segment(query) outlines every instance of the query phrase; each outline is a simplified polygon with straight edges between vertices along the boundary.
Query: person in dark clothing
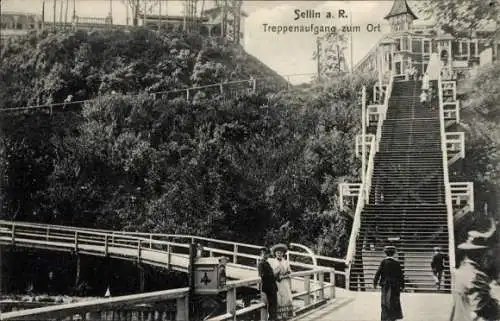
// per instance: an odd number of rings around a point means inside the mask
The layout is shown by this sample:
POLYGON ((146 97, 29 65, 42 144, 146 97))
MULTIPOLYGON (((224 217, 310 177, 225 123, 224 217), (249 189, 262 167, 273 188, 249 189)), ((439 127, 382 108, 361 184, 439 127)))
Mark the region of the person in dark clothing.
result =
POLYGON ((376 288, 379 283, 381 287, 381 321, 393 321, 404 318, 403 317, 400 299, 400 294, 404 287, 404 275, 400 264, 394 257, 396 250, 394 246, 385 246, 384 251, 387 256, 386 258, 382 260, 374 278, 374 288, 376 288))
POLYGON ((268 321, 273 321, 277 320, 277 295, 278 289, 275 276, 273 270, 271 266, 267 260, 270 254, 270 250, 267 248, 262 248, 260 252, 261 254, 261 260, 258 267, 259 276, 261 277, 262 281, 262 292, 265 294, 267 303, 269 317, 268 321))
POLYGON ((444 262, 445 258, 444 254, 442 254, 439 247, 435 247, 434 250, 434 254, 432 258, 431 264, 431 268, 433 273, 436 285, 438 290, 440 290, 441 283, 443 271, 444 269, 444 262))

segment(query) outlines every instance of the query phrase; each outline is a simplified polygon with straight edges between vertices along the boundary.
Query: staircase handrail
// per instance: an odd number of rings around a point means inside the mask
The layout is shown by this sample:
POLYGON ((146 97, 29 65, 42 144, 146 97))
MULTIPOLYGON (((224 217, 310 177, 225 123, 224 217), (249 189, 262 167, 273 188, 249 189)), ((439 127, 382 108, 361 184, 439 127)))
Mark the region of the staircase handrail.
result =
POLYGON ((455 283, 455 270, 456 266, 455 249, 454 226, 454 214, 452 204, 452 199, 449 179, 448 160, 446 142, 445 122, 444 119, 442 81, 440 73, 438 79, 439 110, 440 131, 441 139, 442 160, 444 175, 445 198, 447 213, 448 232, 449 254, 448 252, 451 278, 451 287, 453 291, 455 283))
POLYGON ((386 89, 385 94, 383 108, 378 119, 374 145, 373 143, 371 147, 369 158, 367 166, 367 174, 365 175, 366 183, 366 193, 365 202, 368 203, 369 201, 369 196, 374 167, 374 159, 375 153, 379 151, 380 142, 382 133, 382 129, 383 123, 386 118, 386 114, 388 109, 389 98, 392 92, 393 79, 392 72, 389 78, 389 83, 386 89))
POLYGON ((365 176, 365 181, 361 183, 361 187, 354 216, 348 248, 345 261, 346 267, 346 279, 349 279, 351 266, 354 258, 356 247, 356 243, 358 238, 361 225, 361 212, 363 211, 365 203, 367 203, 371 186, 371 181, 373 173, 375 153, 379 148, 379 144, 381 136, 383 122, 385 119, 390 96, 392 91, 393 80, 393 76, 391 72, 389 83, 384 99, 384 105, 381 115, 379 115, 379 119, 377 125, 377 131, 375 139, 371 141, 370 152, 365 176))

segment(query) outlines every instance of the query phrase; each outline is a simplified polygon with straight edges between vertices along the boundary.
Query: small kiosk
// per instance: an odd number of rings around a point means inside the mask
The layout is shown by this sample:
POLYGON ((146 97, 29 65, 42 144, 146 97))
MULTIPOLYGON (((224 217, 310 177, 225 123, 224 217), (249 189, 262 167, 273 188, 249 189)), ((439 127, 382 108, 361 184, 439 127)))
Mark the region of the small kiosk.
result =
POLYGON ((223 257, 197 257, 194 261, 194 293, 200 295, 215 295, 220 293, 226 291, 226 268, 227 258, 223 257))

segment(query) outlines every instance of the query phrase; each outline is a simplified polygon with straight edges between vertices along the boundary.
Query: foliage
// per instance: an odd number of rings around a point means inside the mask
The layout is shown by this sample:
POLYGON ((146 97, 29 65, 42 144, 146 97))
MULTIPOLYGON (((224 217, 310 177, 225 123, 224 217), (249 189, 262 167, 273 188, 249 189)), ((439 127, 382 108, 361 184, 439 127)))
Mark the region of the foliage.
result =
POLYGON ((488 1, 480 0, 425 0, 416 2, 419 9, 424 15, 435 17, 436 27, 452 34, 456 34, 464 31, 473 30, 493 24, 500 24, 500 5, 493 0, 488 1))
POLYGON ((317 49, 313 54, 313 59, 319 60, 320 75, 322 79, 330 79, 338 75, 346 72, 347 68, 345 56, 345 51, 347 48, 347 36, 340 32, 335 31, 321 36, 317 39, 319 48, 319 52, 317 49))
POLYGON ((73 101, 85 100, 114 92, 127 94, 145 91, 158 92, 222 82, 245 79, 267 77, 265 81, 286 84, 285 80, 269 68, 244 52, 240 47, 220 42, 213 38, 205 38, 198 35, 173 32, 158 34, 142 29, 136 28, 129 31, 78 31, 67 33, 44 32, 40 34, 34 33, 18 41, 9 41, 0 53, 0 60, 2 64, 0 71, 0 82, 10 84, 0 91, 0 108, 5 108, 63 102, 71 93, 73 101))
POLYGON ((230 100, 211 93, 196 101, 147 94, 151 88, 164 89, 191 84, 206 84, 214 72, 223 80, 271 73, 241 52, 232 57, 230 48, 203 44, 188 38, 155 38, 139 31, 131 35, 117 33, 45 35, 35 44, 29 42, 11 43, 2 53, 1 76, 16 70, 16 80, 0 90, 2 98, 14 94, 3 105, 8 107, 33 101, 38 97, 58 101, 70 93, 78 92, 79 98, 95 98, 78 108, 54 109, 52 113, 40 110, 4 114, 1 121, 1 160, 4 178, 2 194, 4 218, 80 226, 173 233, 186 233, 259 244, 282 241, 303 243, 325 254, 343 256, 346 249, 350 222, 338 207, 337 183, 358 178, 359 163, 354 156, 354 138, 359 129, 358 93, 362 85, 373 85, 373 79, 343 77, 329 83, 271 94, 241 94, 230 100), (124 93, 146 91, 133 97, 124 93), (118 93, 108 95, 113 88, 118 93))
POLYGON ((500 62, 485 66, 479 71, 475 78, 469 80, 465 87, 467 88, 464 98, 461 103, 461 118, 460 131, 465 131, 466 156, 464 161, 453 169, 453 179, 459 181, 470 181, 474 182, 476 211, 459 226, 457 239, 464 239, 468 229, 489 225, 485 215, 483 204, 488 204, 488 212, 493 214, 500 221, 500 205, 498 201, 500 193, 500 131, 498 127, 500 120, 500 109, 498 103, 500 99, 500 82, 497 76, 500 71, 500 62))

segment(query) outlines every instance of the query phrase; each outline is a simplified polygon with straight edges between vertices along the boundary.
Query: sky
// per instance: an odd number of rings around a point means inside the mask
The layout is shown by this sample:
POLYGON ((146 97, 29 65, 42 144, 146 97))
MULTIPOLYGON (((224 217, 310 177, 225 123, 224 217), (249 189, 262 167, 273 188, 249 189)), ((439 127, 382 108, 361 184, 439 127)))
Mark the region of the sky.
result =
MULTIPOLYGON (((338 28, 348 25, 360 26, 361 32, 351 32, 352 38, 352 56, 354 64, 363 58, 384 33, 389 32, 389 26, 383 18, 390 10, 393 0, 373 1, 259 1, 253 1, 245 0, 242 9, 249 15, 244 22, 244 48, 251 54, 282 75, 296 75, 288 77, 292 83, 299 83, 311 78, 310 74, 316 73, 316 63, 312 57, 316 44, 317 35, 309 32, 301 32, 279 33, 270 31, 270 27, 310 25, 321 26, 330 26, 334 25, 338 28), (375 25, 380 25, 380 31, 376 30, 371 32, 367 31, 368 24, 375 25), (303 12, 305 17, 296 20, 296 10, 303 12), (347 18, 338 18, 338 10, 344 10, 347 18), (335 18, 326 18, 327 12, 331 12, 335 18), (320 18, 311 17, 313 12, 320 14, 320 18), (268 24, 267 31, 263 24, 268 24)), ((52 21, 54 1, 57 1, 56 17, 59 18, 61 4, 65 5, 62 11, 63 18, 68 4, 68 17, 72 16, 74 2, 77 15, 81 16, 106 17, 111 7, 113 14, 113 22, 119 24, 126 24, 127 11, 124 0, 45 0, 45 19, 52 21)), ((0 0, 2 11, 15 11, 37 13, 41 13, 43 0, 0 0)), ((183 1, 162 0, 161 14, 181 15, 183 1)), ((143 0, 153 7, 154 14, 159 12, 158 0, 143 0)), ((205 8, 213 7, 213 1, 205 0, 205 8)), ((346 57, 350 60, 350 48, 347 48, 346 57)), ((203 1, 199 0, 198 9, 203 1)))

